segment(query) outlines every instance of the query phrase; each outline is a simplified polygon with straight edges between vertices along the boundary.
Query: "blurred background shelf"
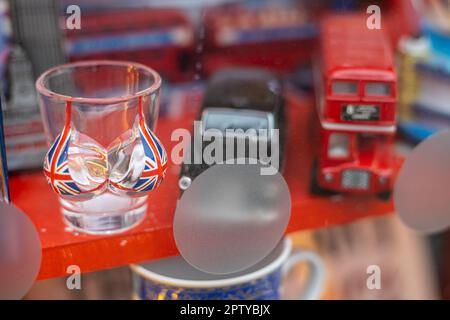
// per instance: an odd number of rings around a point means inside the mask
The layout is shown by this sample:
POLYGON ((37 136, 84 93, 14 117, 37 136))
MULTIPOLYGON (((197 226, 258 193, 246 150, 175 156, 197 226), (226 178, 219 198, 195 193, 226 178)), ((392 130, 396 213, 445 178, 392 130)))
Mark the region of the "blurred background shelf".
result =
MULTIPOLYGON (((78 265, 82 272, 87 272, 115 267, 177 254, 172 232, 172 221, 178 197, 178 183, 179 166, 170 164, 166 178, 161 187, 151 193, 146 218, 139 226, 124 233, 110 236, 96 236, 81 234, 65 226, 59 211, 59 204, 56 196, 47 184, 42 172, 21 172, 11 176, 11 190, 13 203, 25 212, 35 224, 40 234, 43 250, 43 259, 38 279, 45 279, 66 276, 68 265, 78 265)), ((315 146, 311 120, 315 112, 312 98, 291 90, 286 93, 288 108, 288 134, 285 175, 290 189, 292 200, 292 209, 291 220, 287 229, 288 233, 300 230, 323 228, 346 223, 366 217, 384 215, 393 212, 392 202, 379 201, 374 195, 361 197, 336 195, 327 197, 309 195, 310 170, 315 146)), ((177 142, 170 141, 172 130, 178 128, 189 128, 196 115, 191 112, 181 116, 161 118, 158 124, 157 133, 169 151, 177 142)))
MULTIPOLYGON (((204 82, 220 68, 231 66, 257 66, 273 68, 292 87, 313 90, 309 67, 316 50, 319 23, 323 15, 332 12, 358 11, 366 15, 367 5, 380 5, 382 14, 382 27, 388 31, 397 62, 399 107, 397 151, 408 153, 415 144, 436 132, 450 128, 449 88, 450 84, 450 12, 447 0, 425 1, 386 0, 376 1, 325 0, 317 1, 295 0, 276 1, 262 0, 219 1, 98 0, 0 0, 0 77, 9 170, 14 171, 11 180, 13 202, 30 216, 41 235, 43 258, 39 278, 49 281, 37 281, 28 299, 129 299, 133 294, 131 273, 126 266, 130 263, 155 259, 177 253, 171 226, 178 196, 177 182, 179 167, 172 164, 163 185, 151 194, 146 219, 137 227, 125 233, 112 236, 92 236, 78 233, 67 228, 59 211, 59 203, 44 179, 41 169, 26 172, 29 168, 39 168, 47 147, 34 89, 34 81, 43 70, 65 62, 100 58, 137 61, 151 66, 163 76, 160 115, 157 132, 170 152, 170 136, 174 128, 189 127, 196 114, 204 82), (77 264, 83 273, 81 290, 67 290, 67 267, 77 264), (79 5, 82 13, 82 29, 68 29, 65 23, 70 15, 66 11, 70 5, 79 5), (103 52, 83 53, 76 44, 92 41, 94 49, 100 49, 103 40, 119 40, 103 52), (145 44, 134 41, 137 36, 146 36, 145 44)), ((375 197, 311 196, 308 191, 314 143, 309 116, 314 114, 312 98, 291 90, 286 96, 289 103, 289 134, 285 174, 292 196, 292 217, 287 230, 293 240, 295 249, 309 249, 318 253, 325 261, 328 277, 323 299, 429 299, 450 297, 450 235, 448 231, 438 235, 427 236, 408 230, 393 212, 393 203, 379 201, 375 197), (370 290, 366 284, 368 264, 382 267, 383 290, 370 290)), ((294 287, 304 284, 307 266, 300 265, 285 282, 294 287)))

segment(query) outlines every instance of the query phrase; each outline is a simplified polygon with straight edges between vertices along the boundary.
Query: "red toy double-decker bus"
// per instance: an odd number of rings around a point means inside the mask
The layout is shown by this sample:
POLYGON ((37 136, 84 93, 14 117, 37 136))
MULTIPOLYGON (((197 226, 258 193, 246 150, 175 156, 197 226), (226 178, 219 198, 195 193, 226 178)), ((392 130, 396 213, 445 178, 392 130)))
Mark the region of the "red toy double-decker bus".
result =
POLYGON ((195 41, 195 29, 188 15, 182 9, 162 8, 131 8, 120 10, 108 10, 90 11, 83 13, 81 30, 66 30, 65 48, 69 61, 76 61, 100 59, 135 61, 149 66, 155 69, 165 78, 173 82, 193 80, 195 72, 193 60, 195 41))
POLYGON ((320 58, 315 71, 317 106, 320 123, 320 142, 318 156, 314 164, 311 188, 313 193, 328 190, 339 192, 364 193, 376 193, 382 198, 389 198, 392 182, 394 160, 393 140, 396 129, 396 76, 391 48, 383 30, 372 30, 367 28, 366 23, 367 15, 334 15, 325 17, 321 23, 320 36, 320 58))
POLYGON ((316 35, 317 29, 312 20, 310 12, 297 6, 287 7, 271 7, 251 8, 240 6, 214 8, 207 10, 204 18, 206 31, 206 50, 203 60, 204 64, 203 68, 206 75, 211 75, 220 69, 235 66, 254 66, 269 68, 278 72, 290 72, 301 65, 309 61, 316 35))

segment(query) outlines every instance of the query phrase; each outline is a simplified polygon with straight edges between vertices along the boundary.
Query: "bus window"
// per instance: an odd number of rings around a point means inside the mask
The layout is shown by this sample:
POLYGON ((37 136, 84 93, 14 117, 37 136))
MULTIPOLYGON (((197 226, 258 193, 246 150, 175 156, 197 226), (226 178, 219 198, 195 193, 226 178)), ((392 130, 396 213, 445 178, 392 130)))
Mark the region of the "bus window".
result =
POLYGON ((368 96, 391 96, 391 84, 385 83, 377 83, 373 82, 375 83, 367 83, 365 86, 365 95, 368 96))
POLYGON ((333 81, 332 86, 332 94, 339 95, 356 95, 358 92, 358 86, 356 82, 342 81, 333 81))
POLYGON ((348 134, 340 133, 332 133, 330 136, 329 140, 328 157, 331 158, 348 158, 350 155, 350 138, 348 134))

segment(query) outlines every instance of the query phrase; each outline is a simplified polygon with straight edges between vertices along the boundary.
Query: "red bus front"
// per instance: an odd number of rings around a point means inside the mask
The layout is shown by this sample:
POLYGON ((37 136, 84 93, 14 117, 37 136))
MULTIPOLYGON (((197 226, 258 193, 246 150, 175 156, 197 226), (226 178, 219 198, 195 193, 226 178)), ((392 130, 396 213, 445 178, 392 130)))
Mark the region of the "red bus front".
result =
POLYGON ((318 113, 320 121, 320 146, 313 177, 318 188, 340 192, 363 193, 377 193, 384 196, 392 189, 392 180, 395 163, 393 140, 396 128, 396 76, 391 48, 383 30, 371 30, 366 27, 366 16, 358 14, 327 15, 321 23, 320 36, 320 60, 315 72, 318 113))
POLYGON ((394 159, 393 141, 395 132, 396 110, 396 87, 395 74, 391 72, 378 73, 346 70, 346 78, 341 77, 339 73, 332 74, 327 81, 323 78, 325 91, 319 100, 320 130, 320 150, 317 165, 317 182, 321 188, 341 192, 364 193, 376 193, 380 194, 389 192, 392 187, 392 179, 395 157, 394 159))
POLYGON ((327 130, 321 129, 321 148, 319 156, 317 177, 320 187, 329 190, 340 192, 365 193, 382 193, 390 191, 392 187, 392 177, 394 164, 393 136, 389 134, 372 133, 349 131, 327 130))

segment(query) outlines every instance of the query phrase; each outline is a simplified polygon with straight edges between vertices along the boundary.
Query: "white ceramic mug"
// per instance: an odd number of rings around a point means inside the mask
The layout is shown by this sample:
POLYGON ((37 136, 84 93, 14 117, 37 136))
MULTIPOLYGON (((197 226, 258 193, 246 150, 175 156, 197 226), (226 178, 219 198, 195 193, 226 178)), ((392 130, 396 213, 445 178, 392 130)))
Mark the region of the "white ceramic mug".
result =
POLYGON ((307 263, 311 271, 303 292, 299 295, 299 299, 319 299, 323 288, 325 277, 325 269, 321 258, 316 254, 310 251, 300 251, 292 252, 292 243, 290 239, 286 238, 278 244, 271 254, 251 268, 244 271, 228 275, 217 275, 201 272, 190 265, 181 257, 172 257, 138 265, 130 265, 133 273, 134 298, 145 300, 178 300, 212 300, 216 299, 255 300, 281 299, 281 282, 293 267, 300 263, 307 263))

